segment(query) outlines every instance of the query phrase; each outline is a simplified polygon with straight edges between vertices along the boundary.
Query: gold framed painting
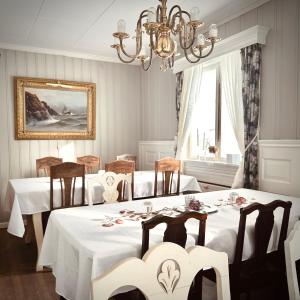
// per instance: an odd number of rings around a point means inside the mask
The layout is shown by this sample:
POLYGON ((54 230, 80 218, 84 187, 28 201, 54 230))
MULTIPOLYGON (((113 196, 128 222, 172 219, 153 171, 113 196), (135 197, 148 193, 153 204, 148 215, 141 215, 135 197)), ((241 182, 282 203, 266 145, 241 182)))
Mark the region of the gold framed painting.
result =
POLYGON ((96 85, 93 83, 46 79, 23 77, 15 77, 15 135, 16 139, 32 139, 36 140, 43 139, 95 139, 95 111, 96 85))

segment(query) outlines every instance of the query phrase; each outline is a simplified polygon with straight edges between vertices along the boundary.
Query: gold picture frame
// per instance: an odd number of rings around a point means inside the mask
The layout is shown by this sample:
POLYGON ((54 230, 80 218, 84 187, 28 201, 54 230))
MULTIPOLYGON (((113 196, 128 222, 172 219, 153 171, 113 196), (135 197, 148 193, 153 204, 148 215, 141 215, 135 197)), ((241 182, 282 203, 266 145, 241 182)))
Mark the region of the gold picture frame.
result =
POLYGON ((95 113, 96 109, 95 105, 96 97, 96 87, 95 83, 69 81, 26 77, 14 77, 15 91, 15 138, 19 140, 56 140, 60 139, 73 140, 78 140, 95 139, 96 133, 95 123, 96 119, 95 113))

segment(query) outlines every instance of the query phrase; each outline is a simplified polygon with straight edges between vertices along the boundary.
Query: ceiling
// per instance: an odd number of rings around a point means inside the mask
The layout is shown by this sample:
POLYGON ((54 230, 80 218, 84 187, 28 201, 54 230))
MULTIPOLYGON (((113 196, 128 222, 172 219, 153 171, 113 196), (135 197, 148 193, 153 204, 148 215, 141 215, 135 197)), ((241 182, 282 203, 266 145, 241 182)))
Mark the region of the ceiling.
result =
MULTIPOLYGON (((92 57, 103 60, 112 61, 116 60, 115 50, 109 47, 113 42, 112 33, 116 31, 116 22, 123 17, 127 23, 127 31, 132 35, 139 13, 144 9, 158 4, 158 0, 42 0, 0 0, 0 48, 20 49, 39 52, 54 53, 58 51, 92 57)), ((253 8, 260 0, 168 0, 168 8, 175 4, 179 4, 184 9, 189 11, 194 5, 199 7, 202 20, 209 22, 218 23, 241 11, 253 8)), ((134 40, 129 38, 129 44, 134 44, 134 40)))

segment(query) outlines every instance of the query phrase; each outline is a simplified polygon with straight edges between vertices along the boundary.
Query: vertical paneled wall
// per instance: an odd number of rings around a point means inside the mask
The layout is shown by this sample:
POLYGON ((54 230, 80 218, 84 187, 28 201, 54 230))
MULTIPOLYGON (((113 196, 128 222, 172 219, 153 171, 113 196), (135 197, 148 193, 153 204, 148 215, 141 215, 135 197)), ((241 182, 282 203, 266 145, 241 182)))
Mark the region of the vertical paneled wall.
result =
POLYGON ((141 90, 142 108, 141 112, 142 120, 141 124, 142 128, 142 140, 173 140, 176 134, 177 126, 176 120, 175 97, 176 85, 175 76, 170 69, 165 72, 160 71, 160 59, 155 59, 150 69, 146 72, 141 70, 141 90))
POLYGON ((267 38, 267 43, 263 49, 262 69, 261 92, 262 96, 261 109, 261 124, 260 139, 300 139, 300 0, 272 0, 261 6, 219 27, 220 37, 224 38, 258 24, 271 28, 267 38))
POLYGON ((0 50, 1 55, 0 60, 0 206, 0 222, 7 218, 4 205, 7 182, 8 178, 17 178, 35 176, 35 162, 36 158, 52 155, 57 157, 58 153, 57 148, 61 148, 65 145, 70 143, 74 145, 75 156, 90 154, 100 155, 103 163, 115 158, 116 154, 127 153, 137 153, 137 143, 141 136, 140 101, 140 71, 138 67, 68 57, 7 50, 0 50), (14 99, 13 76, 23 76, 94 82, 96 86, 96 140, 67 141, 43 140, 18 141, 14 139, 14 99))

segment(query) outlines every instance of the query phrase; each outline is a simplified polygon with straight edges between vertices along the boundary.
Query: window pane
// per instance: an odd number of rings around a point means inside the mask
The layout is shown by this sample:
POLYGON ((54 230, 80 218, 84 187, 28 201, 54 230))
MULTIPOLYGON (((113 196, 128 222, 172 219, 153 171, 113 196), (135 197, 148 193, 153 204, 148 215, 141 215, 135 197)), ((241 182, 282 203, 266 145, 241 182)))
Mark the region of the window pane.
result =
POLYGON ((208 152, 208 145, 215 145, 215 141, 216 105, 216 86, 217 72, 215 68, 213 69, 203 70, 200 92, 198 103, 193 116, 192 130, 190 142, 190 154, 191 158, 197 158, 204 157, 208 152))
POLYGON ((240 155, 238 144, 236 140, 232 125, 230 119, 228 109, 226 103, 224 99, 222 99, 221 118, 221 157, 225 159, 227 158, 227 154, 234 154, 236 158, 232 161, 238 163, 239 159, 236 155, 240 155))

